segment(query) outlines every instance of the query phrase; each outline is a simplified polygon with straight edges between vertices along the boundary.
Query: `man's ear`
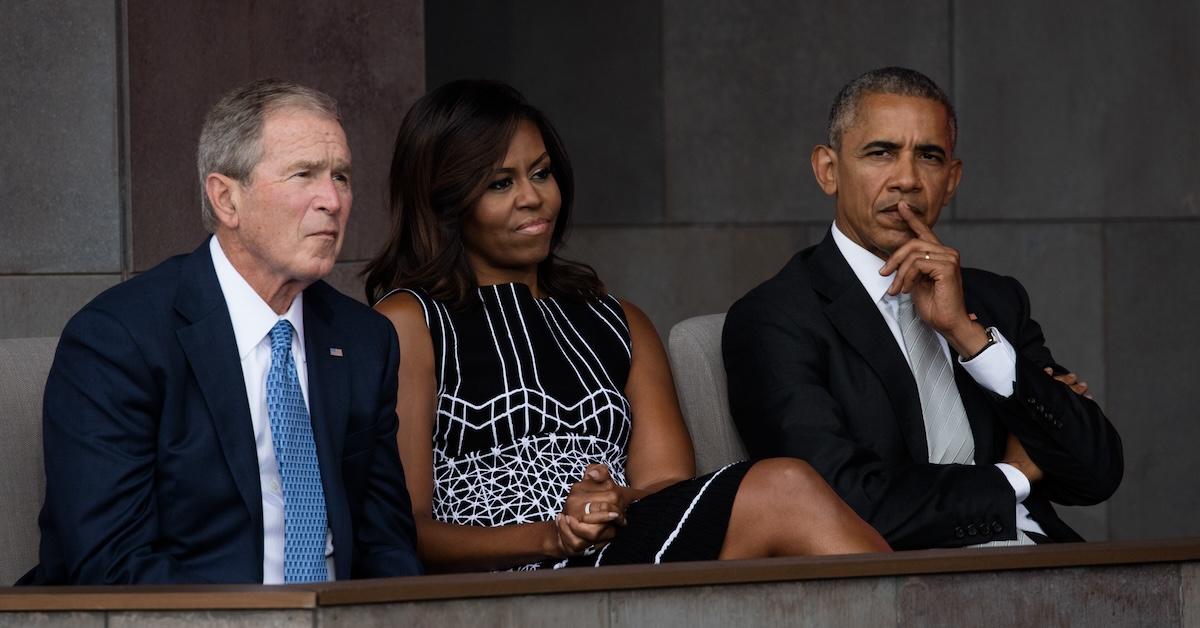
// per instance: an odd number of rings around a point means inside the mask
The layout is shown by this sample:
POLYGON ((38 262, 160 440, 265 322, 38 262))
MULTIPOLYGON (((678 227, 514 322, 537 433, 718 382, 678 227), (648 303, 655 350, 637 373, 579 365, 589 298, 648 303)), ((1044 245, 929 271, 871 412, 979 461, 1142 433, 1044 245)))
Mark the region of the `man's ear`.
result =
POLYGON ((813 150, 811 156, 811 165, 816 181, 826 195, 835 196, 838 188, 837 181, 837 153, 833 148, 827 145, 816 145, 813 150))
POLYGON ((947 181, 947 185, 944 203, 947 204, 952 200, 962 177, 962 161, 954 158, 950 165, 950 173, 947 181))
POLYGON ((209 173, 205 180, 205 192, 214 211, 215 216, 219 224, 230 229, 236 229, 239 223, 238 208, 240 206, 241 188, 237 181, 225 175, 217 173, 209 173))

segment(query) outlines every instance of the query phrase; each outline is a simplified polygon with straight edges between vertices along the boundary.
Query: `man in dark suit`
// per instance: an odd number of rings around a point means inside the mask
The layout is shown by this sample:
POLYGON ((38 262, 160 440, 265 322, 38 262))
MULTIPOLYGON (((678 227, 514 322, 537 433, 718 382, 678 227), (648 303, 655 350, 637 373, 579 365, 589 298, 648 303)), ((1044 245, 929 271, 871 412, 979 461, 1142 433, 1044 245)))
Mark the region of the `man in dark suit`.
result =
POLYGON ((351 207, 351 156, 333 99, 317 91, 277 80, 262 80, 228 93, 206 116, 198 153, 204 223, 213 236, 191 254, 177 257, 103 293, 72 318, 64 330, 46 387, 44 421, 46 500, 41 516, 40 565, 23 579, 23 584, 279 583, 416 574, 415 531, 396 443, 397 339, 388 321, 320 281, 335 265, 351 207))
POLYGON ((1105 500, 1116 490, 1123 472, 1121 441, 1097 404, 1068 386, 1077 382, 1051 357, 1038 324, 1030 318, 1027 294, 1015 279, 960 266, 958 251, 942 244, 931 229, 959 183, 963 165, 953 156, 957 123, 946 95, 923 74, 900 68, 886 68, 866 73, 842 89, 830 115, 829 144, 814 148, 811 164, 819 186, 837 201, 835 221, 824 241, 797 254, 780 273, 739 300, 728 313, 722 338, 732 414, 753 457, 794 456, 810 462, 845 500, 897 549, 1083 540, 1055 514, 1050 502, 1083 506, 1105 500))

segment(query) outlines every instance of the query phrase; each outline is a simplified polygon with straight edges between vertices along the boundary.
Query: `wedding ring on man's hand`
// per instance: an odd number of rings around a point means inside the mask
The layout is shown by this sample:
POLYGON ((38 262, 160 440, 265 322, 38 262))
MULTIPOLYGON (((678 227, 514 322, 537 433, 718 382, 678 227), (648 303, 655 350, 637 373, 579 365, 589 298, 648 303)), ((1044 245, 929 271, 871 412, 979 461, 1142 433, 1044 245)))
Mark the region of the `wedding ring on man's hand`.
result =
POLYGON ((925 260, 930 260, 930 256, 928 252, 925 252, 924 257, 925 260))
POLYGON ((587 502, 586 504, 585 502, 584 513, 586 515, 590 515, 591 513, 591 502, 587 502))

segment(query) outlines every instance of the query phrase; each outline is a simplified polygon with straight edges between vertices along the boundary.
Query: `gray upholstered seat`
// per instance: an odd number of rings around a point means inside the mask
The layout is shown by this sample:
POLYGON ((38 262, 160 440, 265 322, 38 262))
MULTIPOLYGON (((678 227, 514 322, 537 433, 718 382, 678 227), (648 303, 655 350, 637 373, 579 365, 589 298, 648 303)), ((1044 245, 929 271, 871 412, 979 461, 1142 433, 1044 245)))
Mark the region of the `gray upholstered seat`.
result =
POLYGON ((725 313, 689 318, 675 325, 671 330, 669 340, 669 351, 673 372, 682 410, 695 447, 697 474, 702 474, 729 463, 748 458, 732 420, 728 404, 726 378, 721 350, 721 336, 725 313))
POLYGON ((0 586, 9 585, 37 563, 39 535, 37 519, 44 493, 42 433, 42 410, 43 390, 58 338, 25 338, 21 339, 0 339, 0 586))

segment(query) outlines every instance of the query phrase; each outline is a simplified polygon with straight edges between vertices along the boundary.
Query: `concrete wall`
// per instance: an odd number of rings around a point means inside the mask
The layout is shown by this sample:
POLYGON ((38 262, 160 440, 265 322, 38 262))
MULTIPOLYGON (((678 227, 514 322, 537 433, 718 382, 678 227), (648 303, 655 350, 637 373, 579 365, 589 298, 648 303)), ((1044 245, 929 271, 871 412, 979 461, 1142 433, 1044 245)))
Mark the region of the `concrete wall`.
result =
POLYGON ((1200 521, 1185 515, 1200 510, 1194 443, 1200 442, 1195 356, 1200 350, 1191 314, 1200 306, 1200 276, 1183 264, 1200 239, 1200 128, 1193 119, 1200 106, 1200 4, 1062 1, 993 3, 916 0, 901 5, 860 1, 821 5, 781 1, 666 0, 614 3, 593 0, 552 5, 519 0, 488 3, 442 0, 427 7, 427 82, 432 86, 463 76, 509 80, 552 117, 569 146, 578 176, 578 213, 569 253, 594 264, 613 291, 643 306, 664 335, 681 318, 723 310, 746 290, 775 272, 795 251, 819 240, 832 220, 832 204, 813 183, 807 155, 823 139, 824 119, 837 88, 861 71, 887 64, 920 68, 947 89, 958 108, 966 178, 938 230, 943 239, 962 249, 965 263, 1013 275, 1024 281, 1057 358, 1083 376, 1125 438, 1126 482, 1108 505, 1064 513, 1085 536, 1094 539, 1199 535, 1200 521))
POLYGON ((357 164, 354 218, 334 283, 356 297, 362 290, 354 274, 385 237, 383 182, 399 117, 426 85, 469 75, 509 79, 551 115, 570 145, 579 176, 578 221, 569 252, 594 264, 614 291, 644 306, 663 333, 683 317, 719 311, 825 232, 833 207, 812 182, 807 159, 836 88, 857 73, 882 64, 921 68, 949 90, 959 109, 965 180, 939 231, 972 264, 1021 277, 1059 360, 1083 375, 1125 437, 1126 483, 1108 505, 1066 515, 1089 539, 1200 535, 1200 522, 1184 515, 1200 510, 1192 443, 1200 441, 1193 363, 1198 348, 1191 315, 1200 303, 1200 278, 1184 264, 1200 237, 1200 128, 1192 120, 1200 105, 1200 5, 1022 1, 1000 4, 921 0, 902 6, 860 1, 821 6, 779 1, 659 0, 569 3, 359 0, 348 2, 176 2, 169 9, 148 0, 4 0, 1 22, 0 177, 9 219, 0 234, 0 337, 56 335, 69 316, 99 291, 201 241, 192 153, 202 112, 223 90, 253 77, 272 73, 315 85, 340 98, 357 164))
POLYGON ((120 43, 121 14, 117 3, 74 0, 53 3, 6 0, 3 9, 4 19, 0 21, 0 71, 5 87, 0 93, 0 189, 5 190, 5 228, 0 230, 0 333, 9 337, 57 334, 66 318, 96 293, 120 280, 122 271, 123 226, 127 208, 121 181, 123 132, 120 43))
POLYGON ((0 337, 57 336, 68 317, 101 290, 172 255, 192 251, 206 236, 199 219, 199 187, 195 170, 195 146, 203 114, 227 89, 261 76, 277 76, 323 89, 338 99, 356 164, 354 211, 341 260, 332 280, 345 291, 363 298, 355 273, 382 243, 388 222, 384 186, 394 132, 404 111, 424 90, 424 5, 418 0, 355 0, 333 4, 316 0, 255 2, 184 0, 167 5, 149 0, 73 0, 54 2, 4 0, 0 32, 0 74, 7 89, 0 91, 0 189, 6 190, 7 225, 0 233, 0 337))
POLYGON ((59 612, 0 612, 0 628, 38 626, 93 628, 131 628, 196 626, 298 628, 367 628, 401 626, 603 627, 720 628, 731 626, 895 626, 900 627, 1015 626, 1193 627, 1200 621, 1200 569, 1192 562, 870 577, 705 586, 602 591, 328 606, 308 609, 238 610, 102 610, 59 612))

